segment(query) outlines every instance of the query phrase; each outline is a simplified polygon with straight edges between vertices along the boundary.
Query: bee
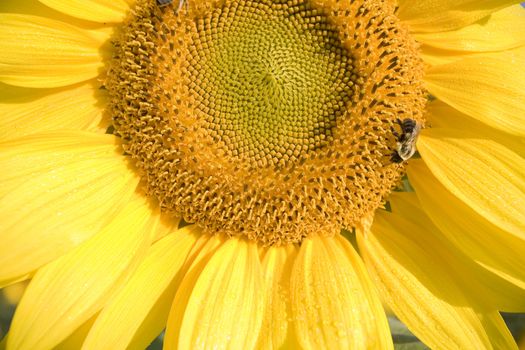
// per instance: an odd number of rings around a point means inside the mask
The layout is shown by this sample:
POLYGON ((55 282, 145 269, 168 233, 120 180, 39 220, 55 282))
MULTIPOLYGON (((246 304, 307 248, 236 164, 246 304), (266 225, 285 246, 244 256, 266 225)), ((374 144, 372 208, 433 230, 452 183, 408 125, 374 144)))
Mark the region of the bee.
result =
POLYGON ((162 7, 167 6, 173 2, 173 0, 157 0, 157 3, 159 7, 162 7))
MULTIPOLYGON (((173 3, 173 0, 157 0, 157 3, 159 7, 164 7, 169 5, 173 3)), ((185 4, 185 0, 179 0, 179 4, 178 7, 177 12, 181 12, 179 11, 181 10, 183 5, 185 4)))
POLYGON ((397 143, 396 150, 391 157, 391 161, 396 163, 400 163, 407 160, 415 154, 416 150, 416 142, 418 137, 421 130, 421 124, 415 120, 408 118, 401 120, 397 118, 397 122, 401 130, 401 134, 393 130, 393 134, 397 139, 397 143))

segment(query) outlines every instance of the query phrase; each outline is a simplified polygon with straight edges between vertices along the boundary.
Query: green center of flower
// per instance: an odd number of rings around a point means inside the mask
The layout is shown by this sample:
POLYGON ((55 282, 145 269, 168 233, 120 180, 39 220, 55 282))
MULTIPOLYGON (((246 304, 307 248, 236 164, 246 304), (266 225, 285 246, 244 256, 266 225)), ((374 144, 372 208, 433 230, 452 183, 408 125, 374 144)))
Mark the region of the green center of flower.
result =
POLYGON ((256 1, 232 3, 222 8, 215 9, 205 17, 197 20, 185 67, 190 90, 195 99, 199 116, 214 142, 225 150, 228 155, 245 159, 250 158, 262 165, 295 160, 312 150, 318 149, 333 140, 332 131, 354 93, 356 77, 349 52, 343 49, 337 31, 322 12, 311 8, 308 3, 268 3, 256 1))
POLYGON ((191 1, 179 12, 175 6, 160 7, 151 0, 138 2, 115 44, 117 53, 111 64, 106 85, 112 98, 109 107, 117 135, 121 136, 125 150, 135 161, 148 195, 158 200, 165 212, 183 216, 186 221, 198 224, 207 232, 244 236, 263 245, 297 243, 310 234, 332 235, 342 229, 359 225, 377 209, 404 173, 404 166, 391 160, 398 141, 392 131, 397 125, 396 120, 409 118, 421 121, 426 100, 421 80, 423 69, 416 44, 394 15, 394 5, 377 0, 272 0, 250 1, 211 0, 191 1))

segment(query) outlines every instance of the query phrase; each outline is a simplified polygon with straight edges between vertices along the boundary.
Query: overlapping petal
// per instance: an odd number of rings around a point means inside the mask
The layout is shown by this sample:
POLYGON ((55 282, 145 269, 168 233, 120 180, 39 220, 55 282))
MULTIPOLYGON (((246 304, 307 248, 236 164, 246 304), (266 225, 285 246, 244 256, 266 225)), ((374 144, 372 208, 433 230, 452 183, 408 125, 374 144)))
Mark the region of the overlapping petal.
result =
POLYGON ((30 134, 55 130, 81 130, 97 132, 104 132, 109 124, 109 120, 103 120, 103 109, 106 102, 106 96, 98 87, 95 81, 64 89, 13 89, 17 91, 16 96, 9 97, 3 94, 4 89, 14 90, 5 86, 0 86, 0 113, 2 117, 0 121, 0 140, 13 139, 30 134))
POLYGON ((84 344, 84 348, 89 349, 109 348, 114 349, 127 349, 140 327, 147 327, 150 331, 142 331, 141 341, 145 347, 156 337, 165 326, 168 316, 169 308, 166 308, 163 316, 157 315, 153 323, 145 325, 143 323, 159 298, 166 292, 173 298, 183 276, 182 267, 190 250, 197 238, 198 228, 194 225, 181 229, 166 236, 154 244, 143 261, 131 277, 129 281, 115 297, 108 302, 93 326, 84 344))
POLYGON ((62 257, 50 263, 38 271, 28 287, 15 313, 8 341, 8 347, 14 349, 52 348, 63 340, 101 309, 106 301, 126 280, 145 254, 150 244, 159 216, 154 214, 154 209, 143 198, 137 197, 129 202, 106 227, 86 242, 62 257))
POLYGON ((0 235, 2 243, 0 247, 0 283, 5 284, 31 272, 65 253, 98 232, 113 216, 121 210, 134 192, 139 179, 128 166, 113 135, 109 135, 75 132, 59 132, 48 134, 38 134, 11 141, 0 143, 0 166, 3 170, 0 175, 0 235))
POLYGON ((525 139, 491 127, 486 124, 481 122, 462 113, 439 100, 434 100, 427 105, 428 115, 429 121, 433 128, 450 129, 456 130, 463 135, 471 135, 474 130, 477 138, 492 140, 506 147, 521 156, 525 156, 525 139))
POLYGON ((408 24, 414 32, 439 32, 457 29, 473 23, 495 12, 515 4, 519 4, 520 0, 420 0, 416 1, 410 0, 398 0, 399 9, 398 14, 401 20, 408 24))
POLYGON ((38 0, 42 3, 56 10, 74 17, 86 20, 104 23, 109 22, 114 23, 118 23, 123 21, 130 7, 131 1, 125 0, 38 0))
POLYGON ((291 285, 293 318, 297 337, 302 347, 308 349, 366 349, 370 348, 385 349, 392 348, 392 342, 384 311, 374 288, 359 257, 347 240, 340 236, 334 238, 312 237, 304 240, 292 271, 291 285))
POLYGON ((438 49, 423 44, 420 46, 421 52, 421 57, 425 63, 428 67, 447 64, 459 60, 466 58, 468 56, 464 52, 456 51, 450 51, 446 50, 438 49))
POLYGON ((109 28, 113 24, 106 24, 83 20, 75 18, 53 9, 41 3, 37 0, 26 0, 22 1, 18 0, 4 0, 0 2, 0 13, 8 13, 30 15, 54 19, 62 22, 66 22, 80 28, 88 30, 105 28, 109 28))
POLYGON ((436 254, 429 254, 428 249, 435 249, 432 235, 426 235, 426 229, 417 225, 394 214, 390 214, 385 211, 376 214, 371 232, 358 233, 359 246, 369 270, 380 290, 384 299, 396 314, 410 329, 415 335, 431 348, 463 348, 488 349, 493 348, 517 349, 516 345, 499 314, 495 311, 482 313, 476 309, 476 304, 471 302, 454 280, 448 270, 456 268, 446 260, 436 254))
POLYGON ((154 241, 156 241, 175 231, 179 228, 180 221, 180 217, 171 215, 164 212, 161 216, 159 226, 156 232, 156 236, 154 237, 154 241))
POLYGON ((439 129, 432 129, 424 132, 419 138, 418 149, 425 163, 436 177, 451 193, 493 224, 521 239, 525 239, 525 176, 525 159, 492 140, 477 138, 453 130, 439 129))
POLYGON ((222 244, 218 248, 208 260, 196 260, 196 264, 185 277, 177 294, 170 314, 165 342, 166 349, 191 349, 213 347, 228 349, 250 349, 255 346, 263 319, 265 294, 263 278, 256 244, 242 239, 231 238, 222 244))
POLYGON ((525 79, 523 79, 523 62, 525 62, 525 46, 521 48, 502 52, 466 58, 449 64, 434 66, 428 70, 424 79, 431 94, 462 112, 493 127, 521 137, 525 136, 525 105, 521 102, 525 101, 525 79))
POLYGON ((267 295, 265 313, 257 347, 259 349, 264 349, 299 348, 292 320, 292 314, 290 302, 291 298, 290 282, 293 263, 298 254, 298 247, 294 245, 279 247, 270 247, 265 251, 262 263, 265 284, 267 289, 267 295))
POLYGON ((171 306, 164 341, 164 347, 168 350, 177 349, 181 335, 180 330, 180 325, 182 324, 185 308, 191 296, 192 289, 196 282, 197 278, 213 255, 225 241, 217 235, 208 236, 203 234, 196 242, 188 256, 187 261, 183 269, 187 271, 183 279, 171 306))
POLYGON ((470 25, 457 30, 440 32, 422 33, 415 33, 413 38, 426 45, 437 48, 454 51, 480 52, 489 51, 500 51, 515 48, 525 44, 525 12, 521 5, 515 5, 494 13, 488 17, 470 25))
POLYGON ((414 187, 422 207, 443 235, 474 262, 495 276, 494 287, 501 285, 505 287, 495 291, 508 296, 505 304, 498 305, 502 309, 510 311, 523 311, 523 302, 519 299, 525 289, 525 259, 523 253, 525 249, 525 241, 492 224, 484 217, 456 197, 439 182, 421 160, 412 161, 408 169, 409 180, 414 187))
POLYGON ((0 81, 13 85, 29 87, 45 88, 65 86, 91 79, 99 75, 103 66, 101 48, 110 35, 109 31, 103 30, 90 32, 56 20, 37 16, 2 13, 0 17, 0 41, 3 47, 0 51, 0 81))
MULTIPOLYGON (((455 267, 448 270, 455 284, 459 286, 474 304, 475 303, 482 309, 491 311, 495 309, 503 311, 518 312, 525 310, 525 284, 514 284, 497 273, 492 269, 488 269, 476 261, 465 252, 460 249, 448 238, 452 235, 464 234, 457 232, 441 232, 425 212, 415 192, 397 192, 388 197, 393 213, 425 230, 425 235, 422 239, 424 245, 433 247, 426 252, 430 259, 446 260, 448 265, 455 267)), ((486 250, 491 248, 490 242, 486 242, 478 236, 480 232, 474 231, 470 234, 477 237, 479 245, 487 244, 486 250)), ((431 177, 433 175, 423 174, 431 177)), ((437 191, 436 195, 441 194, 437 191)), ((429 186, 433 185, 432 181, 429 186)))
POLYGON ((86 321, 65 339, 59 344, 52 350, 64 350, 81 349, 84 342, 86 338, 98 315, 97 313, 86 321))

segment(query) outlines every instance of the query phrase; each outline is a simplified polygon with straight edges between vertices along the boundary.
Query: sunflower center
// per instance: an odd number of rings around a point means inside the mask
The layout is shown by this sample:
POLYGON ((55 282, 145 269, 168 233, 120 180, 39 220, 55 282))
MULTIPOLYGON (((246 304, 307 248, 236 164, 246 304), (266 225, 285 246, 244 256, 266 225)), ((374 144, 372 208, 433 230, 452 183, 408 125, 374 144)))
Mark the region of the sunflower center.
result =
POLYGON ((354 92, 355 76, 349 52, 343 49, 336 30, 321 12, 311 8, 305 3, 267 3, 256 1, 228 3, 197 20, 192 30, 188 54, 184 63, 184 76, 196 103, 196 112, 215 145, 222 148, 229 156, 252 161, 261 166, 295 161, 312 150, 319 149, 333 140, 332 131, 354 92))
POLYGON ((242 235, 266 245, 299 242, 310 234, 335 234, 341 227, 350 228, 358 224, 378 207, 403 174, 403 165, 390 161, 397 139, 392 132, 397 119, 410 118, 421 122, 425 99, 421 82, 422 68, 415 43, 399 24, 392 6, 381 1, 351 1, 269 0, 262 1, 194 0, 179 12, 174 6, 158 7, 155 1, 137 4, 116 42, 116 57, 111 63, 106 85, 111 95, 110 109, 117 134, 122 136, 125 149, 135 160, 149 194, 159 200, 164 211, 183 216, 186 221, 196 223, 209 232, 242 235))

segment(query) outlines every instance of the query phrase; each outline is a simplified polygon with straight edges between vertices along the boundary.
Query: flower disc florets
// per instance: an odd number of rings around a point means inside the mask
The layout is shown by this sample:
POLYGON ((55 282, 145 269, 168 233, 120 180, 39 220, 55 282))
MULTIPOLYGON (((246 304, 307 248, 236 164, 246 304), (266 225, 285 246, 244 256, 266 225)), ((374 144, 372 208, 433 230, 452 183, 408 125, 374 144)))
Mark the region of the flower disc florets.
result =
POLYGON ((117 134, 123 137, 125 149, 136 160, 150 195, 158 199, 165 211, 182 215, 186 221, 197 223, 210 233, 243 234, 265 245, 298 242, 311 233, 332 234, 342 227, 351 228, 377 208, 402 175, 403 167, 389 160, 397 142, 391 131, 397 118, 421 120, 425 99, 421 83, 422 65, 418 57, 416 45, 394 15, 394 7, 387 1, 308 1, 300 0, 246 1, 194 1, 179 11, 176 6, 158 7, 154 1, 137 4, 116 42, 117 56, 112 62, 106 84, 111 96, 110 108, 117 134))

